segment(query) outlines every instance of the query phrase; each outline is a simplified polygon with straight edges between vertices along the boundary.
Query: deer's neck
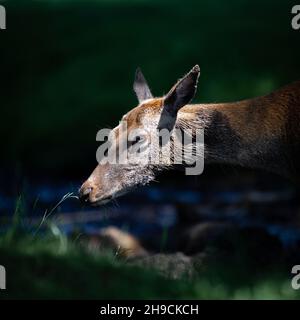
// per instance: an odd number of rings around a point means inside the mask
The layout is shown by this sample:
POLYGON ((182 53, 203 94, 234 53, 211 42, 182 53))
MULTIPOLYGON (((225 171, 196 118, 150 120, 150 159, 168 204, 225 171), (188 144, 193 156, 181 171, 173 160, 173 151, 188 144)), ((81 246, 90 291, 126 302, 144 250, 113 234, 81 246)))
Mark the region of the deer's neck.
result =
POLYGON ((193 128, 204 128, 205 158, 205 163, 224 163, 238 165, 253 168, 259 168, 285 175, 288 175, 286 163, 284 146, 285 128, 286 109, 274 102, 272 96, 264 97, 231 103, 189 105, 183 108, 178 119, 193 128))

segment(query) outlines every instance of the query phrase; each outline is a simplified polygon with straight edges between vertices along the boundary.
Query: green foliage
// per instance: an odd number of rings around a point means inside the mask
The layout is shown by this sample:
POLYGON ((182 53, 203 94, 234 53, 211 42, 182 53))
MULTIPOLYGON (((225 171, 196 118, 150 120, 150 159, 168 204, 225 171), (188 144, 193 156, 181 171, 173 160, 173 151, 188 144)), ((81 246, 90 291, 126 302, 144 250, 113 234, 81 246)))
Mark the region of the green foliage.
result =
POLYGON ((112 253, 90 254, 77 247, 74 243, 65 240, 63 245, 60 237, 56 231, 44 237, 37 240, 25 236, 10 244, 0 241, 0 261, 6 268, 8 276, 7 283, 7 290, 0 293, 0 297, 4 299, 15 298, 19 299, 30 298, 37 298, 41 299, 50 298, 60 299, 79 298, 117 298, 121 299, 130 298, 178 298, 192 292, 185 283, 163 278, 154 272, 135 267, 129 266, 124 262, 117 260, 112 253))
MULTIPOLYGON (((168 298, 179 299, 298 299, 299 293, 291 288, 289 270, 285 269, 285 273, 276 271, 258 273, 253 267, 253 263, 249 264, 249 260, 245 259, 237 252, 238 260, 230 259, 219 256, 217 252, 212 251, 211 258, 206 261, 203 268, 203 262, 197 255, 193 259, 193 266, 197 272, 190 278, 183 274, 176 280, 160 274, 154 266, 135 265, 135 262, 118 257, 114 252, 106 250, 88 250, 77 242, 67 239, 57 226, 50 224, 48 231, 34 237, 23 232, 16 235, 9 240, 4 234, 0 238, 0 264, 5 266, 7 271, 7 290, 0 292, 1 299, 92 299, 106 299, 110 298, 123 299, 133 298, 140 299, 164 299, 168 298)), ((161 255, 161 259, 170 259, 169 255, 161 255)))

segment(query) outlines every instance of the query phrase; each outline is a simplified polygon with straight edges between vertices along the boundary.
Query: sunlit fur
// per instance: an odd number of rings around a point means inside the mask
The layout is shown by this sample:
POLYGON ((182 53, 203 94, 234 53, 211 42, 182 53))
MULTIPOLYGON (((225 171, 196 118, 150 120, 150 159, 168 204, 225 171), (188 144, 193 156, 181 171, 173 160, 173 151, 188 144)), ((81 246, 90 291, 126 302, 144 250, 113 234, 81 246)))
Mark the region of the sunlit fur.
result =
MULTIPOLYGON (((212 162, 230 163, 242 166, 262 169, 293 178, 298 174, 298 158, 300 131, 299 127, 300 119, 300 82, 295 82, 272 93, 262 97, 230 103, 210 104, 189 104, 179 110, 175 127, 183 130, 188 129, 204 129, 205 135, 205 165, 212 162)), ((138 166, 122 165, 99 165, 82 187, 90 186, 94 189, 89 198, 91 203, 98 204, 106 200, 120 195, 137 186, 147 184, 154 179, 158 171, 173 167, 163 161, 161 165, 142 165, 138 166)), ((145 101, 127 113, 123 118, 128 124, 128 131, 137 128, 145 128, 149 130, 156 130, 164 104, 164 98, 154 98, 145 101)), ((174 147, 171 152, 176 153, 174 147)))

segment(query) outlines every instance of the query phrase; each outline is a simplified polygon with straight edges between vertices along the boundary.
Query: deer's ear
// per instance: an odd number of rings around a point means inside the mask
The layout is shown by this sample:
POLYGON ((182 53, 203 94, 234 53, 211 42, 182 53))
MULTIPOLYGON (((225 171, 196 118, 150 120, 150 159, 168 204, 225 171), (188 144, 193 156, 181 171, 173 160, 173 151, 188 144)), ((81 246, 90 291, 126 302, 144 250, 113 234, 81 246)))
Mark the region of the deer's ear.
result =
POLYGON ((133 88, 135 92, 138 99, 139 103, 143 102, 145 100, 153 98, 152 94, 146 80, 141 71, 140 68, 137 68, 135 75, 135 79, 134 81, 133 88))
POLYGON ((176 121, 178 110, 190 102, 194 97, 196 92, 198 79, 200 74, 200 69, 198 65, 195 65, 187 74, 174 85, 164 99, 164 105, 162 113, 160 119, 158 127, 159 129, 166 128, 170 130, 172 129, 176 121))
POLYGON ((198 65, 195 65, 188 74, 187 74, 175 84, 169 92, 165 97, 164 102, 164 108, 171 114, 177 114, 178 110, 190 102, 193 98, 196 92, 198 79, 200 74, 200 69, 198 65))

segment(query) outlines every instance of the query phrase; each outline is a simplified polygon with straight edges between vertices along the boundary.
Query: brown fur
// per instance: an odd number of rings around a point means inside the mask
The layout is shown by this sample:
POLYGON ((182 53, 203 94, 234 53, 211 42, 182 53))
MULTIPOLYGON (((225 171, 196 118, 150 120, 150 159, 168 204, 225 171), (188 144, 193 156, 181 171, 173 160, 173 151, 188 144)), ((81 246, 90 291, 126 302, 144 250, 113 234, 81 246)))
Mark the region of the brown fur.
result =
MULTIPOLYGON (((187 105, 180 110, 178 117, 193 121, 200 112, 220 111, 228 118, 231 126, 237 133, 249 141, 253 141, 262 136, 285 135, 285 130, 290 131, 289 128, 293 128, 293 133, 300 137, 300 129, 297 131, 300 108, 300 82, 295 82, 269 94, 261 97, 235 102, 230 103, 208 104, 193 104, 187 105), (291 127, 286 123, 290 112, 294 113, 294 120, 297 121, 297 126, 293 125, 291 127)), ((138 106, 130 111, 123 119, 127 121, 128 129, 136 128, 141 125, 141 120, 147 109, 147 115, 159 113, 163 105, 163 98, 155 98, 138 106)))
MULTIPOLYGON (((278 159, 278 164, 267 163, 267 158, 273 158, 267 153, 281 154, 290 165, 293 159, 286 159, 298 155, 288 154, 290 145, 294 146, 296 141, 300 141, 300 130, 299 126, 300 114, 300 82, 295 82, 271 93, 267 95, 255 98, 231 103, 207 104, 189 104, 180 109, 177 118, 177 123, 185 123, 185 127, 203 128, 208 129, 211 124, 211 118, 215 112, 220 113, 223 120, 216 126, 216 130, 220 127, 228 127, 234 136, 238 137, 239 144, 244 146, 244 150, 240 150, 243 156, 238 156, 236 160, 227 159, 225 154, 222 155, 221 148, 228 149, 232 136, 228 137, 228 142, 224 136, 224 143, 229 145, 220 146, 220 154, 217 161, 228 162, 242 165, 263 168, 262 163, 257 165, 250 159, 251 155, 246 155, 247 151, 247 146, 250 152, 256 149, 255 155, 260 162, 266 163, 266 169, 286 175, 290 175, 288 165, 279 170, 276 168, 284 166, 283 159, 278 159), (278 150, 275 150, 273 146, 268 151, 267 146, 273 142, 274 140, 278 144, 278 150), (261 150, 265 144, 265 150, 261 150), (253 165, 248 165, 251 161, 253 165)), ((125 117, 128 122, 128 130, 141 126, 143 116, 151 117, 151 115, 160 114, 163 106, 163 98, 155 98, 140 105, 129 112, 125 117)), ((206 148, 210 150, 210 145, 206 143, 206 148)), ((236 149, 231 152, 240 152, 236 149)), ((205 161, 210 162, 209 157, 205 161)), ((275 155, 273 160, 276 161, 275 155)))
POLYGON ((182 117, 192 119, 194 115, 204 111, 219 111, 227 117, 233 130, 241 136, 250 141, 254 141, 262 136, 275 136, 288 134, 292 126, 293 132, 299 140, 300 136, 300 129, 292 123, 286 123, 290 121, 298 123, 300 110, 300 82, 295 82, 269 94, 261 97, 231 103, 209 104, 200 104, 188 105, 181 109, 182 117), (288 118, 288 114, 293 113, 293 119, 288 118))
MULTIPOLYGON (((273 171, 286 176, 291 177, 298 173, 298 165, 300 137, 300 82, 298 81, 277 90, 267 95, 260 97, 231 103, 211 104, 202 104, 188 105, 181 109, 178 116, 181 119, 192 124, 195 122, 195 116, 204 118, 204 128, 209 129, 211 125, 210 120, 211 115, 218 112, 223 120, 220 121, 219 126, 215 126, 213 130, 218 131, 218 127, 226 127, 231 130, 232 135, 238 136, 239 149, 234 149, 234 152, 240 152, 243 145, 243 156, 248 152, 246 164, 238 157, 233 163, 248 166, 251 160, 254 167, 259 167, 264 169, 273 171), (256 158, 251 159, 250 152, 254 153, 256 158), (258 166, 255 165, 257 160, 261 162, 258 166)), ((230 135, 228 141, 224 135, 223 149, 229 148, 230 144, 230 135)), ((226 156, 222 162, 227 162, 226 156)), ((207 144, 206 147, 211 148, 207 144)))
POLYGON ((130 129, 137 128, 142 124, 142 117, 145 116, 145 113, 149 116, 156 114, 158 114, 161 110, 163 106, 163 98, 156 98, 143 103, 137 107, 131 110, 123 119, 127 121, 128 130, 130 131, 130 129))
MULTIPOLYGON (((161 125, 168 125, 171 129, 175 126, 184 129, 204 129, 204 141, 205 145, 204 156, 205 164, 212 162, 219 162, 266 170, 294 179, 299 177, 300 167, 300 82, 293 83, 264 96, 231 103, 207 104, 188 104, 195 91, 198 77, 200 70, 196 65, 167 95, 169 98, 166 111, 165 97, 159 98, 153 98, 140 102, 139 106, 128 112, 122 119, 127 121, 128 135, 133 128, 144 128, 153 130, 161 125), (178 110, 174 113, 169 110, 173 102, 178 110)), ((123 166, 116 164, 99 164, 80 190, 82 200, 95 204, 104 203, 138 185, 145 185, 154 179, 156 167, 152 166, 123 166)), ((150 96, 150 91, 143 83, 144 79, 139 72, 139 81, 136 87, 137 97, 150 96)), ((114 130, 119 140, 122 135, 118 126, 114 130)))

